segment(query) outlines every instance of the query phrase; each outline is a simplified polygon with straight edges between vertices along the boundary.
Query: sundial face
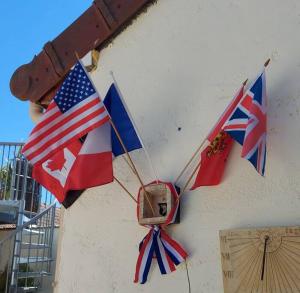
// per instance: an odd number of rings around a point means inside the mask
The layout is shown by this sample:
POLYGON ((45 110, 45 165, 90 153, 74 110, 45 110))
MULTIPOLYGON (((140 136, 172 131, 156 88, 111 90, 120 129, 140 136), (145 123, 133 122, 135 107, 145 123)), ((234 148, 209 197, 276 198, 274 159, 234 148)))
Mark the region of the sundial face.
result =
POLYGON ((224 293, 293 293, 300 292, 300 227, 275 227, 273 228, 231 230, 226 230, 220 231, 220 239, 224 293))

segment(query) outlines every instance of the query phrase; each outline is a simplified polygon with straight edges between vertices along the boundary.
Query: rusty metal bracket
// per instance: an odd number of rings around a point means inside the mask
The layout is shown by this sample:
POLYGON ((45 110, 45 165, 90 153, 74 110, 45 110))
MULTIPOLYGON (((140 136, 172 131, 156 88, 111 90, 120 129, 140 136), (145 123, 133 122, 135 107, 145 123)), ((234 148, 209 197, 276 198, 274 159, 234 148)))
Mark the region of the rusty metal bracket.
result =
POLYGON ((100 52, 97 50, 92 50, 91 53, 91 64, 86 66, 85 67, 87 71, 91 73, 97 69, 100 56, 100 52))

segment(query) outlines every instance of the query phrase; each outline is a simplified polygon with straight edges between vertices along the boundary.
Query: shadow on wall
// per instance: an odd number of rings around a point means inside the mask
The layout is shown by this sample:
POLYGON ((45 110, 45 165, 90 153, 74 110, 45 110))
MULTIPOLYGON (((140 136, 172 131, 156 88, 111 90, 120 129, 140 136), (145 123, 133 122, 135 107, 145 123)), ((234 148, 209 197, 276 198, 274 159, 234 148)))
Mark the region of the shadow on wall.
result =
MULTIPOLYGON (((283 69, 283 74, 279 74, 277 78, 269 82, 268 73, 267 74, 267 85, 268 107, 268 136, 267 143, 268 151, 278 160, 285 163, 291 159, 291 154, 293 153, 297 154, 299 147, 294 141, 300 136, 299 128, 298 124, 300 120, 300 66, 293 64, 288 65, 284 71, 283 69)), ((276 62, 273 66, 276 70, 276 62)), ((272 71, 271 66, 269 71, 272 71)))

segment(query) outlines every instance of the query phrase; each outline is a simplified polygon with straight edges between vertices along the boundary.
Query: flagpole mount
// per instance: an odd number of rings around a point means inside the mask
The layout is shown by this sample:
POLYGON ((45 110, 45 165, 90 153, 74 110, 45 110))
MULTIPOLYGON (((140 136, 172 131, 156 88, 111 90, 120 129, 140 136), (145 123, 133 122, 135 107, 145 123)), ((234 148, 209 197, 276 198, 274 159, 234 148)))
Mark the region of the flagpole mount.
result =
POLYGON ((74 52, 74 53, 77 60, 78 61, 80 61, 80 59, 79 55, 77 51, 74 52))
POLYGON ((265 69, 269 64, 271 60, 270 57, 264 64, 265 69))

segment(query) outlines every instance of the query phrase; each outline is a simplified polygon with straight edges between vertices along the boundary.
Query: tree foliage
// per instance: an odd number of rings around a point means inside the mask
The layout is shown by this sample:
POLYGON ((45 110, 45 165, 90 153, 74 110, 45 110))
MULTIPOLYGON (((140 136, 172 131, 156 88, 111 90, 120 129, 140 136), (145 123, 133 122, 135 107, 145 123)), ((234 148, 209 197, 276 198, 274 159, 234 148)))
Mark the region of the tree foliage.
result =
POLYGON ((10 190, 12 175, 12 169, 10 165, 6 165, 8 166, 3 166, 0 170, 0 200, 3 199, 9 199, 10 195, 10 190))

